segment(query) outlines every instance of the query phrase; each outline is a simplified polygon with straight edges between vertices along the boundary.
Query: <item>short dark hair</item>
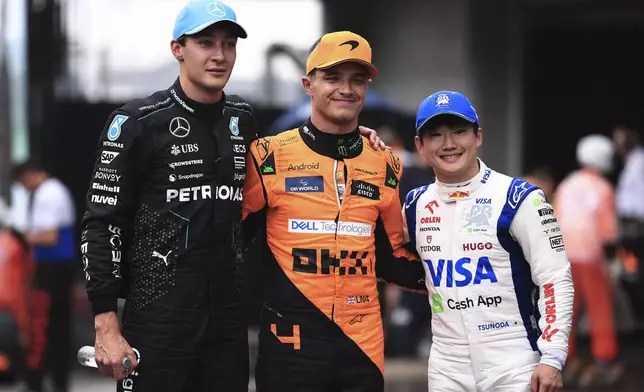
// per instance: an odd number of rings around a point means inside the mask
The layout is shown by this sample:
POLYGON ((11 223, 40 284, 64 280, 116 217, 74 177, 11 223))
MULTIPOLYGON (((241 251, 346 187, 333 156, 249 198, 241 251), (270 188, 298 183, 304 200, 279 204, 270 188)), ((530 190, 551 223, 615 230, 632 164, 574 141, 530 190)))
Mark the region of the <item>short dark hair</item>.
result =
POLYGON ((16 181, 20 179, 24 175, 29 172, 37 171, 46 172, 42 165, 34 160, 29 160, 22 163, 13 166, 10 173, 12 181, 16 181))
POLYGON ((441 114, 427 121, 421 128, 418 132, 419 138, 425 132, 431 131, 436 129, 442 126, 446 126, 450 128, 460 128, 469 126, 473 126, 474 134, 478 133, 479 126, 478 123, 474 123, 467 120, 459 116, 450 114, 441 114))
POLYGON ((631 146, 638 146, 641 142, 641 138, 640 133, 634 125, 626 123, 622 123, 617 125, 613 127, 613 133, 620 132, 624 133, 626 140, 626 145, 631 146))
POLYGON ((543 166, 538 166, 526 172, 525 176, 528 177, 534 177, 534 178, 542 180, 555 181, 555 177, 552 170, 550 168, 543 166))

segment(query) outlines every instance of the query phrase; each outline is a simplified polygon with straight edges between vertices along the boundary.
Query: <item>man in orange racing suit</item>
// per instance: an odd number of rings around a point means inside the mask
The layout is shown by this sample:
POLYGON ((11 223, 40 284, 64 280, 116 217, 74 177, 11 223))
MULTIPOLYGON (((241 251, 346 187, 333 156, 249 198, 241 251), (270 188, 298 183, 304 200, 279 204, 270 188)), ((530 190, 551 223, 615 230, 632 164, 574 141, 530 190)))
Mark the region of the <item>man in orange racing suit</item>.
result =
POLYGON ((413 254, 402 248, 403 230, 398 184, 402 169, 401 161, 391 151, 373 150, 358 132, 358 116, 364 104, 366 92, 378 70, 371 64, 371 49, 367 41, 359 35, 345 31, 326 34, 314 44, 307 62, 307 76, 303 77, 303 87, 312 100, 312 117, 301 127, 251 143, 243 204, 244 218, 266 208, 266 229, 270 260, 264 260, 262 277, 265 281, 256 378, 258 392, 289 391, 378 392, 384 389, 384 343, 376 276, 406 288, 425 291, 423 266, 412 258, 413 254))
POLYGON ((7 371, 17 374, 25 370, 24 366, 25 352, 29 343, 32 322, 29 310, 29 300, 31 296, 31 280, 33 276, 34 268, 33 260, 30 248, 23 236, 11 227, 9 210, 0 197, 0 321, 2 332, 0 340, 0 373, 7 371))

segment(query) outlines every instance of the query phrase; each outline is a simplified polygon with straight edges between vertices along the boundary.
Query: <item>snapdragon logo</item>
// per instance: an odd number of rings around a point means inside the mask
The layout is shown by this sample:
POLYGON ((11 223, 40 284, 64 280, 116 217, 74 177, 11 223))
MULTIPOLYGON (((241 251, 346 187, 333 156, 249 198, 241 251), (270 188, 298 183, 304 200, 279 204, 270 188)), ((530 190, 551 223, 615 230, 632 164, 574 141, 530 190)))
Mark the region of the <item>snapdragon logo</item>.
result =
POLYGON ((372 236, 372 225, 363 223, 353 222, 345 222, 341 221, 337 222, 330 220, 305 220, 289 219, 288 226, 288 231, 293 233, 322 234, 333 234, 364 237, 372 236))

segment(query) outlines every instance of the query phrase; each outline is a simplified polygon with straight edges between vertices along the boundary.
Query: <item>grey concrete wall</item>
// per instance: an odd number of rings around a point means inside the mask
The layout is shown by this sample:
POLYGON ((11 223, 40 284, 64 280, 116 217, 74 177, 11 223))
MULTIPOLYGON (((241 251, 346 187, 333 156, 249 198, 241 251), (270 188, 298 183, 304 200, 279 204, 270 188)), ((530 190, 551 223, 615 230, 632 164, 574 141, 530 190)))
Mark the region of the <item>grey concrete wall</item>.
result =
POLYGON ((495 169, 517 175, 521 173, 521 88, 520 55, 522 22, 514 0, 498 0, 493 3, 468 0, 439 0, 357 1, 327 0, 328 30, 350 29, 363 35, 370 41, 374 50, 374 61, 382 72, 374 83, 373 88, 408 112, 413 114, 422 100, 434 91, 445 89, 463 92, 473 101, 479 113, 484 131, 484 145, 480 156, 495 169))

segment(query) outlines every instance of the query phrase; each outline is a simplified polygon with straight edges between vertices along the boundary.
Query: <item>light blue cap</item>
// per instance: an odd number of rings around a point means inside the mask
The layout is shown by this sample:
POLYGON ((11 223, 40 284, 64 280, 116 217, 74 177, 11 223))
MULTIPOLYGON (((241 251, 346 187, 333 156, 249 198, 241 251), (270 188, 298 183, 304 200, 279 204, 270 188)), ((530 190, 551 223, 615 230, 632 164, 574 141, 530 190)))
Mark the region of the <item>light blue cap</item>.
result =
POLYGON ((416 120, 416 129, 417 134, 425 124, 431 119, 439 115, 446 114, 454 115, 462 118, 472 123, 479 123, 477 112, 467 97, 459 92, 442 90, 432 94, 422 102, 418 110, 416 120))
POLYGON ((247 38, 247 34, 244 28, 237 22, 237 18, 233 9, 222 2, 209 0, 192 0, 183 8, 177 16, 173 32, 173 39, 177 39, 185 35, 192 35, 200 32, 213 24, 220 22, 228 22, 233 25, 239 38, 247 38))

